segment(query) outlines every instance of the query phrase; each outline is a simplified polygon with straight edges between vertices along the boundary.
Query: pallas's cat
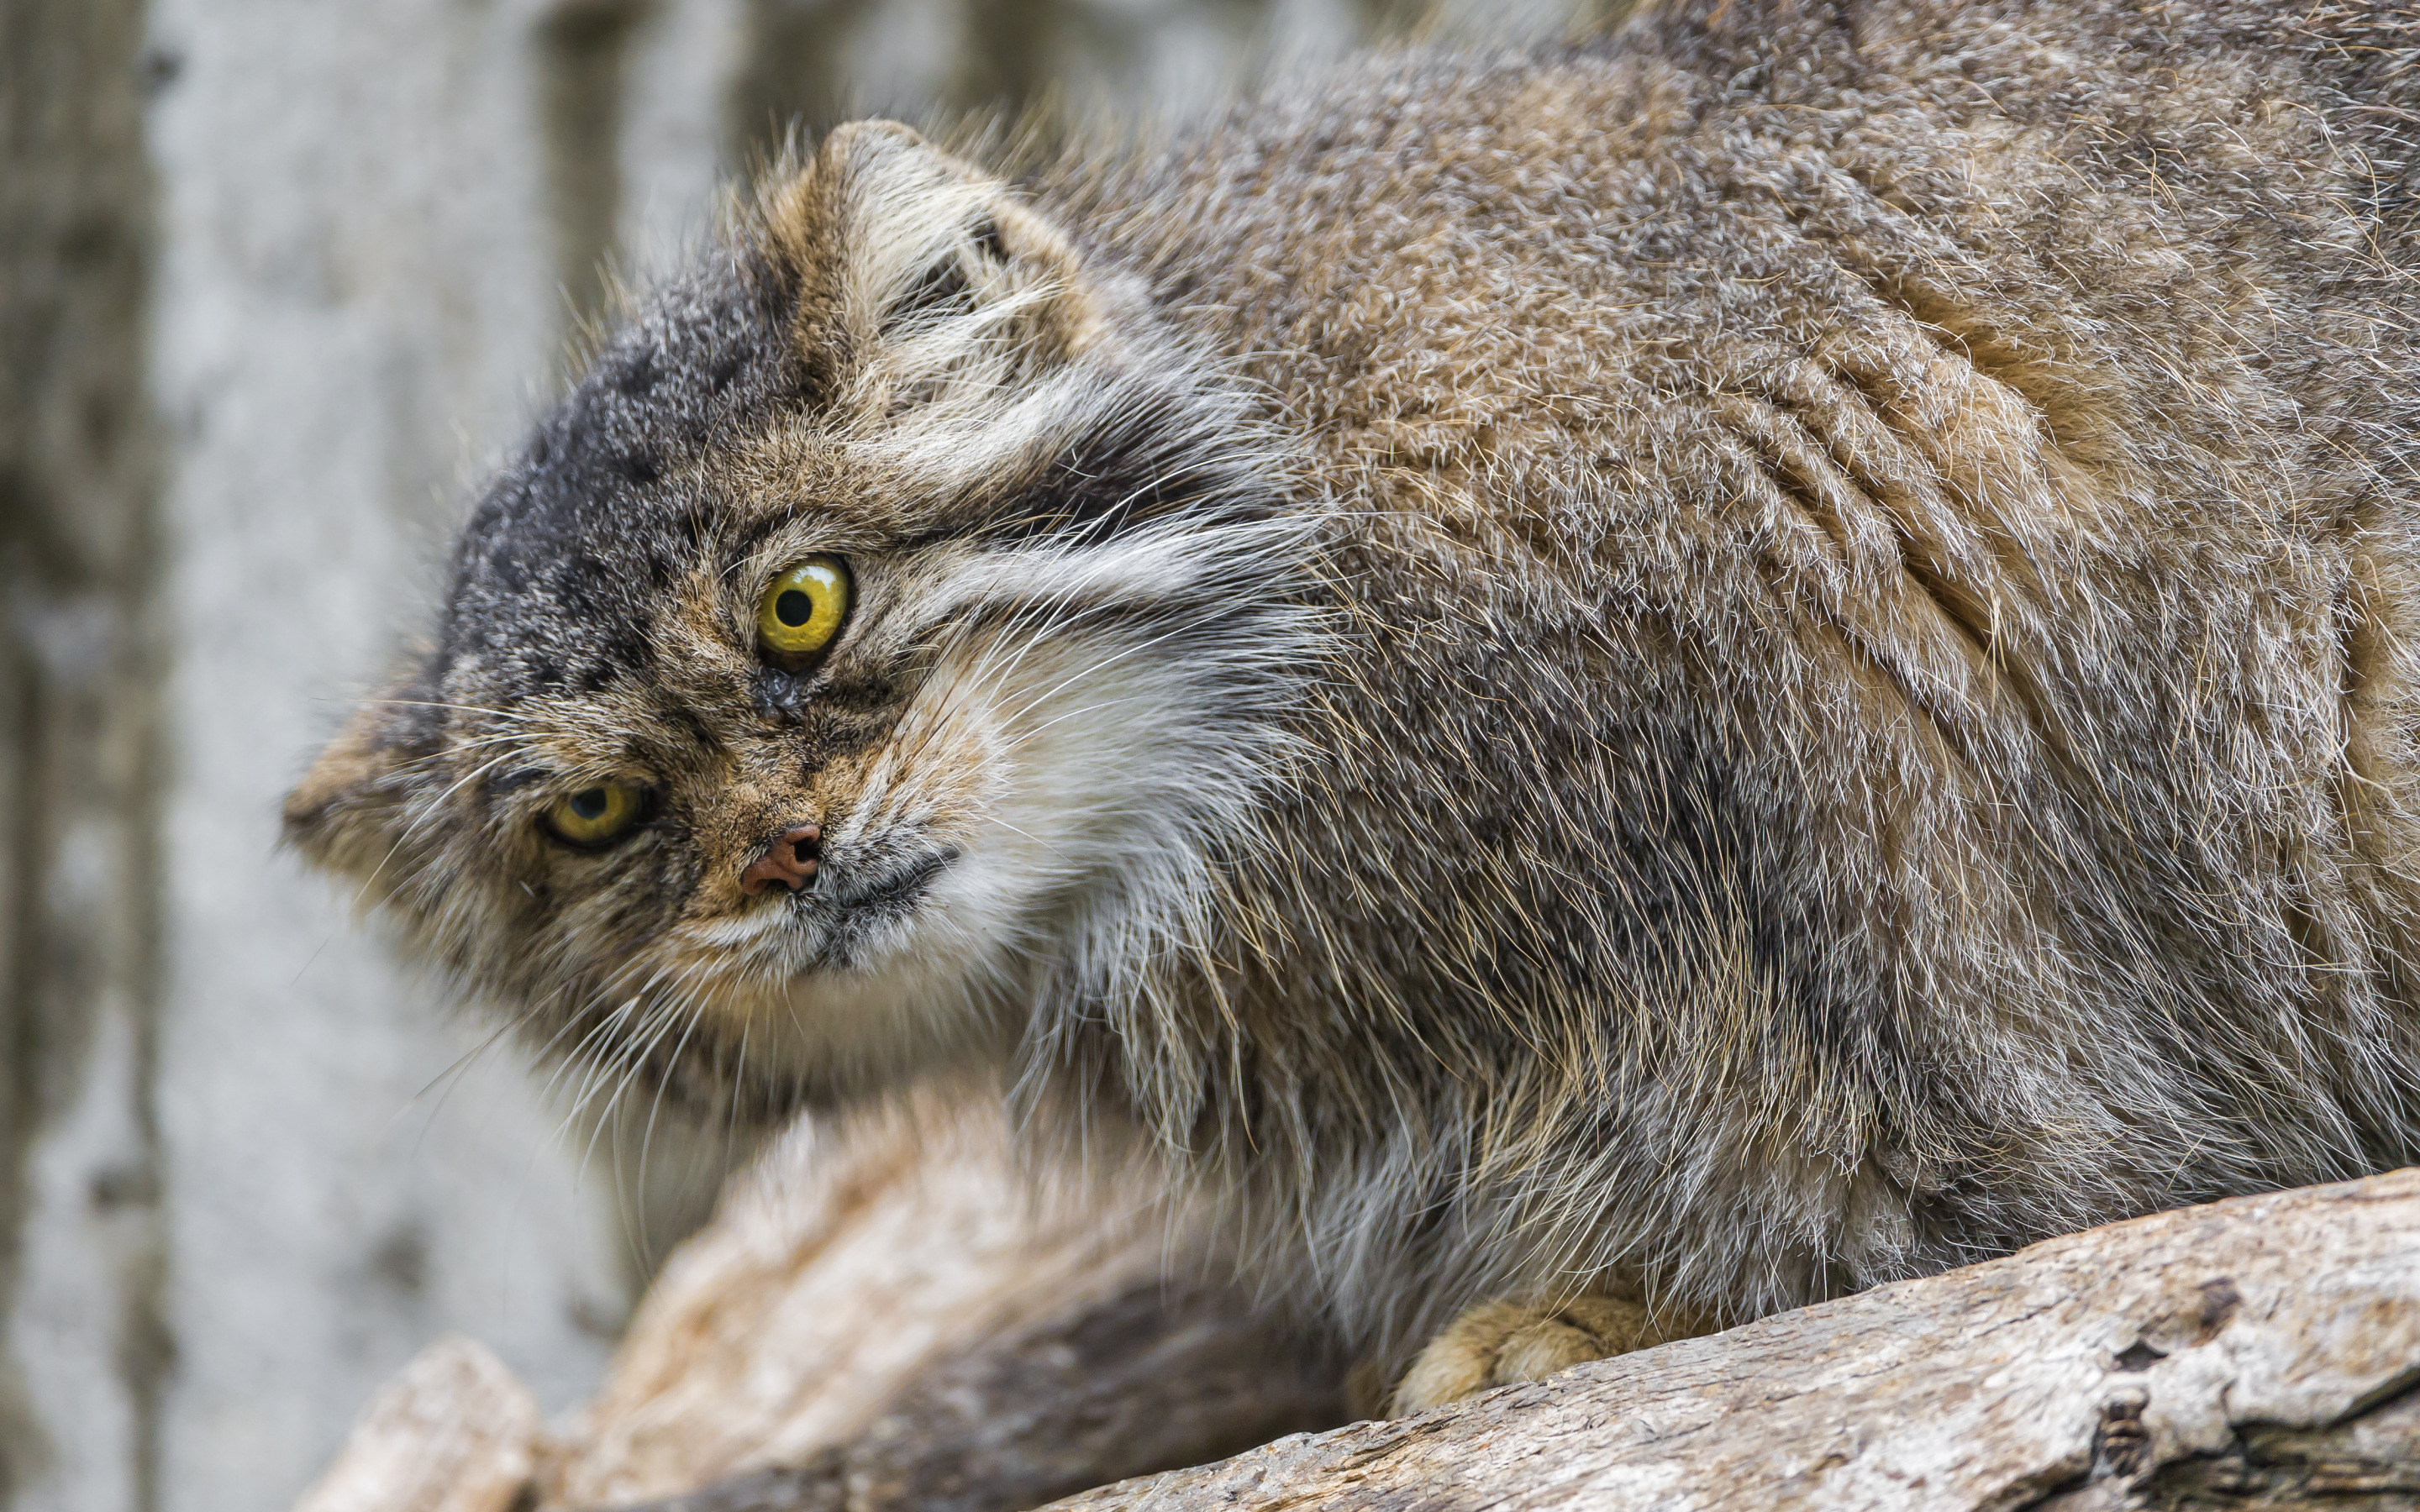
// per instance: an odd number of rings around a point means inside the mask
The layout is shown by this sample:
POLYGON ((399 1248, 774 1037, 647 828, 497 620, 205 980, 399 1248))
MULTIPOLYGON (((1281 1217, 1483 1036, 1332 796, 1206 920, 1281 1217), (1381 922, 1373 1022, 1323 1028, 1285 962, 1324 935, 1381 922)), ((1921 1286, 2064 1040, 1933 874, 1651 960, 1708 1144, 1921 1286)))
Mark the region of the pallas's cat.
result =
POLYGON ((2420 810, 2415 810, 2415 207, 2420 41, 2406 12, 2367 5, 1698 1, 1652 7, 1611 38, 1522 57, 1394 55, 1286 85, 1171 146, 1089 146, 1007 178, 888 123, 842 128, 769 179, 712 251, 642 302, 475 506, 428 647, 360 711, 290 799, 290 834, 552 1055, 580 1057, 712 1116, 768 1119, 946 1074, 1000 1087, 1044 1159, 1140 1159, 1189 1200, 1224 1204, 1236 1253, 1387 1361, 1401 1409, 2127 1214, 2409 1161, 2420 1128, 2420 810))

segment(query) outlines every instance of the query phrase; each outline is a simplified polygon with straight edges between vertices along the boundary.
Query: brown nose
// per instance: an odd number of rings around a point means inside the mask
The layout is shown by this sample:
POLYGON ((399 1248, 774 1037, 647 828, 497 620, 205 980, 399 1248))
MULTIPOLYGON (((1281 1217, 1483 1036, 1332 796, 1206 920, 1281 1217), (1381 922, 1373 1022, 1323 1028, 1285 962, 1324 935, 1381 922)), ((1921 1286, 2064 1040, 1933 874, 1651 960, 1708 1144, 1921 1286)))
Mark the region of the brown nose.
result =
POLYGON ((817 870, 820 837, 820 826, 807 824, 790 829, 774 841, 768 850, 743 872, 741 882, 744 893, 757 897, 775 886, 795 893, 811 885, 817 870))

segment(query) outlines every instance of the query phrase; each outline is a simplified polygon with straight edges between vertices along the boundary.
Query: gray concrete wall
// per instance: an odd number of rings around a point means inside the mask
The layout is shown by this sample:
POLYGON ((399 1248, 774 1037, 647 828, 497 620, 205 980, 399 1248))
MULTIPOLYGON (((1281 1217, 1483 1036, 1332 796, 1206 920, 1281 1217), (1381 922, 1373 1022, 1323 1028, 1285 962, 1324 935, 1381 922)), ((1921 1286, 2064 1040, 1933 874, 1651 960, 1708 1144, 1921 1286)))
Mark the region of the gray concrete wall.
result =
MULTIPOLYGON (((277 798, 417 620, 468 485, 547 398, 572 320, 598 301, 604 261, 644 269, 699 236, 717 183, 794 118, 1066 97, 1183 112, 1202 107, 1259 57, 1341 49, 1391 9, 1380 0, 8 0, 0 6, 0 1500, 29 1512, 274 1512, 317 1472, 372 1387, 441 1331, 485 1338, 557 1409, 590 1385, 654 1257, 694 1218, 725 1157, 710 1141, 673 1149, 651 1169, 566 1119, 560 1099, 349 921, 347 902, 274 850, 277 798)), ((1514 0, 1528 24, 1565 8, 1514 0)))

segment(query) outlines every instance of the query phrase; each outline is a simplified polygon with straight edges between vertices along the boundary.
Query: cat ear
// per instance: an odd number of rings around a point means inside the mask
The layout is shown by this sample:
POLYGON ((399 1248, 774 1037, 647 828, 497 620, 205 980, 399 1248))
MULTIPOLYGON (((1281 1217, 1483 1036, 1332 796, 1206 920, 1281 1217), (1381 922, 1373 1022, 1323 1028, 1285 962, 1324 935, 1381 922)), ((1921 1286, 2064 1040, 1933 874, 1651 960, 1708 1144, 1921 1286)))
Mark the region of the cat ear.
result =
POLYGON ((1031 382, 1080 354, 1107 333, 1104 301, 1066 235, 1001 180, 938 148, 903 125, 876 121, 843 126, 825 138, 808 169, 772 193, 764 212, 771 244, 800 283, 796 341, 825 393, 849 408, 893 414, 909 406, 998 398, 1012 386, 1031 382))
POLYGON ((419 677, 403 678, 358 708, 287 797, 284 806, 284 837, 316 866, 341 874, 374 881, 393 854, 401 836, 409 768, 433 749, 436 727, 419 677))

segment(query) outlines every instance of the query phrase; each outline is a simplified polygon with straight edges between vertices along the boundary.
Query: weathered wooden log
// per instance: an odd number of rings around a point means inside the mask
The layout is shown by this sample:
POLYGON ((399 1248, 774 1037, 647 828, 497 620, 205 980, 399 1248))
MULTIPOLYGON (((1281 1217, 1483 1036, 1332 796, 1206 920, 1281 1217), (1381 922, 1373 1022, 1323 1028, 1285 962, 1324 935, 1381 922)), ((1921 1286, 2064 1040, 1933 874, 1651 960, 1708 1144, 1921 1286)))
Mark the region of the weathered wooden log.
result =
POLYGON ((1280 1442, 1222 1464, 1110 1486, 1059 1504, 1058 1512, 1247 1512, 1253 1507, 1395 1508, 1889 1509, 2345 1508, 2407 1509, 2420 1504, 2420 1170, 2361 1181, 2241 1199, 2145 1218, 2045 1242, 2013 1257, 1782 1315, 1723 1334, 1590 1365, 1413 1418, 1280 1442))
POLYGON ((1236 1299, 1217 1288, 1167 1288, 1144 1275, 1116 1295, 1089 1303, 942 1366, 910 1385, 866 1431, 791 1467, 760 1470, 624 1512, 1016 1512, 1114 1477, 1120 1468, 1195 1464, 1342 1416, 1338 1372, 1316 1351, 1292 1352, 1283 1335, 1235 1309, 1236 1299))
POLYGON ((639 1310, 599 1392, 570 1419, 548 1429, 510 1372, 476 1344, 454 1338, 433 1346, 366 1410, 342 1455, 296 1512, 484 1512, 651 1503, 726 1508, 797 1506, 1012 1512, 1123 1476, 1219 1458, 1280 1435, 1343 1423, 1342 1362, 1256 1312, 1240 1291, 1179 1260, 1194 1244, 1143 1204, 1096 1190, 1082 1203, 1054 1204, 1016 1173, 997 1113, 934 1098, 837 1131, 796 1133, 729 1193, 714 1222, 673 1257, 639 1310))
POLYGON ((934 1097, 824 1137, 798 1136, 732 1195, 715 1223, 668 1265, 624 1340, 604 1387, 563 1433, 541 1489, 547 1506, 624 1504, 687 1491, 722 1476, 764 1473, 799 1496, 818 1473, 851 1487, 849 1506, 1014 1512, 1117 1477, 1214 1459, 1293 1431, 1342 1423, 1341 1364, 1255 1313, 1240 1291, 1170 1261, 1196 1246, 1143 1201, 1096 1190, 1078 1202, 1055 1203, 1016 1174, 998 1111, 934 1097))
POLYGON ((359 1417, 341 1458, 302 1496, 294 1512, 505 1512, 534 1482, 545 1440, 538 1407, 528 1391, 492 1353, 474 1341, 449 1335, 427 1348, 379 1393, 359 1417))
MULTIPOLYGON (((2420 1508, 2420 1170, 2186 1210, 2055 1240, 2017 1255, 1577 1369, 1410 1419, 1295 1434, 1222 1461, 1106 1485, 1056 1505, 1068 1511, 1236 1512, 1254 1507, 1950 1508, 2420 1508)), ((457 1373, 469 1413, 532 1422, 486 1366, 421 1366, 411 1411, 385 1405, 386 1440, 349 1449, 311 1512, 505 1512, 516 1496, 552 1506, 647 1505, 654 1512, 1007 1512, 1133 1472, 1180 1464, 1342 1419, 1339 1362, 1254 1316, 1239 1296, 1214 1285, 1163 1283, 1157 1230, 1113 1234, 1003 1201, 1008 1168, 994 1128, 945 1120, 921 1140, 904 1126, 792 1159, 793 1177, 746 1191, 663 1278, 597 1399, 556 1433, 475 1433, 427 1405, 457 1373), (519 1487, 499 1470, 532 1466, 519 1487)))

